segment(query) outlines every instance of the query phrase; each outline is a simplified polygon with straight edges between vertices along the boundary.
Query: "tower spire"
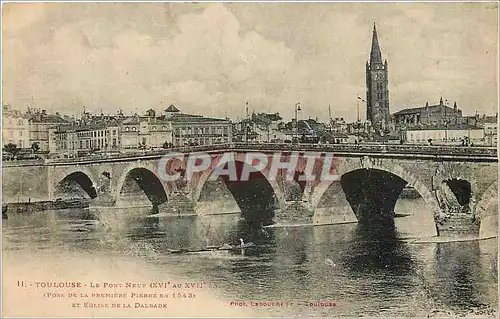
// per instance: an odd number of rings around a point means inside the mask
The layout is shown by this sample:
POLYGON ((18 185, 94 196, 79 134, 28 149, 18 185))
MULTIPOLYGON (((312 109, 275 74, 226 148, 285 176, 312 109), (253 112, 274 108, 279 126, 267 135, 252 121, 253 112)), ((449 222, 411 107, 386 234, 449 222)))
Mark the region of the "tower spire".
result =
POLYGON ((373 28, 372 44, 370 56, 370 64, 377 63, 382 63, 382 57, 380 48, 378 40, 377 32, 375 22, 373 28))

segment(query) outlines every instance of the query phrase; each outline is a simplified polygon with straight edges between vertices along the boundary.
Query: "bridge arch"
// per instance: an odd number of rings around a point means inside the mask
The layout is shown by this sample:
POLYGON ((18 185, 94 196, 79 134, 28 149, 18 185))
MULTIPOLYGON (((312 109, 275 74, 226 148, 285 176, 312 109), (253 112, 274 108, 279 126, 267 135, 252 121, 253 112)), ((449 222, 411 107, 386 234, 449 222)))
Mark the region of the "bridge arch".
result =
POLYGON ((122 190, 129 179, 134 180, 138 186, 145 194, 153 205, 157 206, 168 201, 168 193, 166 190, 164 185, 151 166, 140 163, 132 163, 125 168, 116 183, 114 189, 114 197, 117 202, 120 197, 122 190))
POLYGON ((478 184, 474 173, 468 168, 459 163, 439 163, 433 178, 433 187, 436 191, 436 196, 439 202, 448 202, 447 197, 447 190, 449 190, 459 205, 468 207, 470 212, 474 212, 479 199, 478 192, 478 184))
POLYGON ((481 198, 478 202, 475 208, 474 215, 477 218, 479 218, 480 222, 479 236, 482 237, 497 236, 498 234, 498 181, 494 181, 487 189, 483 194, 481 198))
POLYGON ((312 209, 315 210, 320 202, 327 189, 334 183, 340 183, 340 177, 344 175, 358 170, 367 169, 372 169, 386 172, 394 175, 405 181, 407 185, 413 187, 419 194, 432 211, 435 217, 439 214, 440 210, 439 205, 435 197, 423 183, 419 181, 417 177, 407 169, 397 164, 388 165, 383 163, 385 162, 366 157, 356 161, 351 160, 336 166, 337 172, 340 175, 338 180, 332 181, 322 181, 315 187, 310 190, 311 194, 309 204, 312 209))
POLYGON ((54 188, 56 193, 62 188, 66 187, 70 183, 76 183, 91 199, 96 198, 98 194, 98 190, 95 181, 92 176, 92 175, 88 170, 81 168, 76 168, 72 170, 65 172, 65 176, 57 181, 54 188))
MULTIPOLYGON (((219 155, 214 155, 212 158, 212 164, 208 169, 204 171, 196 178, 191 181, 191 197, 194 202, 198 202, 201 196, 201 193, 205 185, 212 175, 217 168, 221 168, 226 163, 219 163, 219 161, 223 155, 223 154, 219 155)), ((286 207, 286 200, 283 192, 277 181, 267 178, 269 171, 267 167, 259 172, 255 171, 251 171, 251 172, 259 175, 270 187, 270 189, 276 198, 277 203, 281 209, 286 207)), ((235 164, 241 166, 248 165, 245 161, 245 154, 241 153, 233 152, 232 154, 235 164)), ((237 197, 232 190, 230 190, 233 196, 237 197)), ((238 198, 235 198, 237 202, 238 202, 238 198)), ((226 181, 226 185, 228 184, 226 181)))

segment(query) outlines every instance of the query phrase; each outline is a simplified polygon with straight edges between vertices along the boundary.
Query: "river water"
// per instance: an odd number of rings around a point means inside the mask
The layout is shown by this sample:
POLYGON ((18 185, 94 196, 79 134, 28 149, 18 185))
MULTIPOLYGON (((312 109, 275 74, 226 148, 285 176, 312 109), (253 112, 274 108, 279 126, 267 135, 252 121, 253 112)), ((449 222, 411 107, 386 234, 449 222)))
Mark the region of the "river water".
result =
MULTIPOLYGON (((344 224, 312 227, 266 228, 246 223, 238 214, 203 216, 150 216, 148 208, 93 208, 37 212, 30 215, 10 215, 8 220, 3 220, 4 293, 12 297, 4 300, 4 308, 12 315, 40 316, 40 312, 31 312, 21 307, 5 307, 19 298, 31 298, 25 302, 35 302, 36 291, 21 297, 14 286, 14 280, 48 280, 65 278, 69 280, 133 280, 137 282, 178 278, 185 280, 202 280, 213 288, 201 299, 194 300, 173 312, 163 309, 150 312, 148 316, 191 315, 219 316, 224 317, 252 315, 285 316, 409 316, 425 316, 433 309, 440 309, 461 316, 475 309, 497 309, 497 239, 462 242, 417 244, 403 240, 398 228, 404 228, 404 220, 399 220, 395 231, 386 225, 372 225, 344 224), (170 249, 197 249, 212 245, 237 244, 240 238, 257 246, 243 250, 177 254, 169 254, 170 249), (273 301, 287 304, 255 307, 234 305, 241 301, 273 301)), ((88 315, 50 300, 40 304, 48 316, 88 315)), ((91 315, 140 315, 140 313, 92 312, 91 315)))

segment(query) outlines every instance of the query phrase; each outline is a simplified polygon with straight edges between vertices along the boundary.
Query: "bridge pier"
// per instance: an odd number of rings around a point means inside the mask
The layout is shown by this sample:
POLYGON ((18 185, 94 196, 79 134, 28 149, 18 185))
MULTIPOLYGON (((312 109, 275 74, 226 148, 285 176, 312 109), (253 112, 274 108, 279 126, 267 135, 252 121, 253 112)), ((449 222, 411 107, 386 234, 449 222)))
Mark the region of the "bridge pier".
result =
POLYGON ((300 201, 287 201, 284 208, 276 209, 274 213, 273 223, 279 225, 309 225, 313 224, 313 219, 314 211, 308 206, 306 202, 300 201))
POLYGON ((357 217, 355 216, 350 207, 337 207, 334 206, 330 207, 326 207, 318 208, 314 211, 313 220, 313 224, 318 226, 321 225, 344 224, 345 223, 357 223, 358 221, 357 217))
POLYGON ((196 214, 196 204, 191 200, 190 196, 184 194, 178 193, 173 193, 168 196, 168 200, 164 203, 160 204, 157 210, 162 213, 181 215, 191 215, 196 214))
POLYGON ((93 206, 99 206, 112 207, 116 205, 117 199, 114 197, 112 192, 100 192, 97 197, 91 200, 90 205, 93 206))

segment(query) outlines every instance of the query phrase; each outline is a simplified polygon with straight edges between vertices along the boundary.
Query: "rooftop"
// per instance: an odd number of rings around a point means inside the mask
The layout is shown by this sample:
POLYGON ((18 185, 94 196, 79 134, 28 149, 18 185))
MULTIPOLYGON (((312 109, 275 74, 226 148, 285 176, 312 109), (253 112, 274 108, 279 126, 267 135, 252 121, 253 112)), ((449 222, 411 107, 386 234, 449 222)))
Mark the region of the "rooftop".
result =
POLYGON ((195 122, 199 123, 202 122, 230 122, 226 119, 215 118, 200 116, 202 115, 195 115, 180 113, 178 113, 169 118, 169 120, 175 123, 176 122, 180 123, 181 121, 182 123, 195 122))
POLYGON ((443 104, 437 104, 435 105, 430 105, 422 107, 410 108, 404 109, 397 112, 393 113, 393 115, 401 115, 418 114, 425 111, 430 110, 428 111, 433 111, 440 108, 444 108, 451 113, 455 112, 454 108, 447 106, 443 104))
POLYGON ((179 112, 181 111, 172 104, 164 111, 169 112, 179 112))
POLYGON ((68 123, 68 121, 64 119, 60 116, 59 115, 45 114, 34 114, 36 115, 31 115, 29 118, 30 121, 34 123, 55 123, 59 124, 68 123))
POLYGON ((463 123, 465 124, 450 124, 446 126, 442 124, 431 125, 419 126, 415 126, 409 127, 406 129, 407 131, 426 130, 477 130, 481 130, 482 128, 475 126, 470 125, 463 123))
POLYGON ((79 125, 75 124, 69 125, 63 125, 58 128, 57 132, 61 132, 76 131, 74 132, 87 131, 92 130, 105 129, 107 125, 104 123, 94 123, 90 124, 85 124, 79 125))

